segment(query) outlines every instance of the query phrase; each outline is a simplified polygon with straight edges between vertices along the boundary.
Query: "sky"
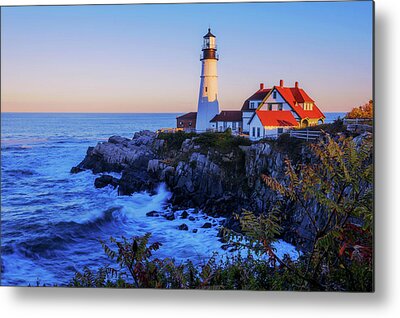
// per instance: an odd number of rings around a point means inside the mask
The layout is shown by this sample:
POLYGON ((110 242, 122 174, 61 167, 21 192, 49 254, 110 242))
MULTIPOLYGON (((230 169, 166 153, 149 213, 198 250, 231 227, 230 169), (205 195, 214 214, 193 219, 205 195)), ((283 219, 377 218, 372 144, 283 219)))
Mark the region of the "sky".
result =
POLYGON ((287 86, 293 86, 296 80, 323 111, 347 111, 372 99, 372 2, 368 1, 346 2, 250 3, 215 4, 51 6, 3 7, 1 11, 1 112, 179 112, 196 111, 201 69, 200 54, 203 37, 210 26, 216 37, 220 58, 218 65, 219 102, 221 109, 240 109, 245 99, 254 93, 262 81, 267 88, 278 84, 282 78, 287 86))

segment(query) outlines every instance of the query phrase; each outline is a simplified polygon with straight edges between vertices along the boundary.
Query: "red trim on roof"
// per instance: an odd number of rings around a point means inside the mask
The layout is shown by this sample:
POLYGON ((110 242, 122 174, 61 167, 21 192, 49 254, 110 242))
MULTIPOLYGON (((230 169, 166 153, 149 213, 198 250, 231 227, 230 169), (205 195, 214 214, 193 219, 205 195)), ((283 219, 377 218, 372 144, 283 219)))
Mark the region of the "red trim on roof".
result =
POLYGON ((275 86, 275 88, 299 116, 301 119, 310 118, 314 119, 325 118, 324 114, 320 110, 311 98, 305 93, 303 89, 294 87, 292 88, 275 86), (299 103, 309 102, 310 103, 314 103, 312 110, 305 110, 299 105, 296 106, 296 102, 299 103))
POLYGON ((258 110, 256 113, 260 120, 263 126, 272 127, 297 127, 299 124, 296 120, 291 112, 292 111, 273 111, 258 110))

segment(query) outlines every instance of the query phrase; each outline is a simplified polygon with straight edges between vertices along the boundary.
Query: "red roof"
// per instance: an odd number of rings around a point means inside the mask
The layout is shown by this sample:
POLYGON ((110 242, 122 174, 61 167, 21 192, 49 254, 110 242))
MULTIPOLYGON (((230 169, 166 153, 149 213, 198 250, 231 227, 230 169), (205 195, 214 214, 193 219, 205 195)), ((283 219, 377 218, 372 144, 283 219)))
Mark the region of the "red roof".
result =
POLYGON ((242 112, 240 111, 221 111, 221 113, 217 115, 212 119, 211 118, 210 122, 241 122, 242 120, 242 112))
POLYGON ((296 127, 299 125, 298 123, 291 112, 292 111, 273 111, 258 110, 256 113, 260 120, 263 126, 272 127, 296 127))
POLYGON ((241 109, 242 111, 246 111, 250 110, 253 111, 256 109, 250 109, 249 106, 250 101, 262 101, 265 97, 270 91, 272 89, 260 89, 256 92, 245 101, 241 109))
POLYGON ((323 114, 315 104, 313 100, 307 95, 303 89, 296 87, 288 88, 290 87, 285 87, 275 86, 276 89, 288 103, 299 116, 301 119, 308 118, 325 118, 324 114, 323 114), (296 107, 296 103, 303 103, 305 102, 314 103, 312 110, 304 110, 302 106, 298 105, 296 107))

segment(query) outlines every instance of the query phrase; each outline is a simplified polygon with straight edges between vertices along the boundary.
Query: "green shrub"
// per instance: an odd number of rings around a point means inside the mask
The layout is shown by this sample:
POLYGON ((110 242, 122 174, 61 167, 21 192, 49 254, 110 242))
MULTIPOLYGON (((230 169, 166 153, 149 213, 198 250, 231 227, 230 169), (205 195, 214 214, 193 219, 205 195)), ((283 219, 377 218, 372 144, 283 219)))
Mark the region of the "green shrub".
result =
POLYGON ((197 135, 199 136, 195 139, 195 143, 201 146, 202 148, 207 150, 211 148, 215 149, 221 152, 230 152, 236 148, 241 145, 250 145, 251 141, 248 138, 237 136, 232 135, 230 131, 228 130, 224 132, 208 132, 197 135))
POLYGON ((181 147, 183 142, 187 139, 189 139, 196 136, 197 134, 193 132, 189 132, 189 133, 182 131, 178 131, 174 133, 159 133, 157 137, 159 139, 165 140, 166 146, 169 150, 179 150, 181 147))

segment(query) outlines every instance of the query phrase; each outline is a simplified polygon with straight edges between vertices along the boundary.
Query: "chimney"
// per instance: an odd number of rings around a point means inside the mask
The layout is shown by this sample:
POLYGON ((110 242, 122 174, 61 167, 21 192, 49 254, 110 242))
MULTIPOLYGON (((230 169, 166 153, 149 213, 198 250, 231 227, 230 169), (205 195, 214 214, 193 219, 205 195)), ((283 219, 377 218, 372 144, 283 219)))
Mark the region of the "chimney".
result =
POLYGON ((295 83, 295 88, 298 88, 298 84, 299 84, 297 80, 295 83))
POLYGON ((263 90, 264 88, 264 83, 260 83, 260 90, 263 90))
POLYGON ((283 87, 284 83, 284 82, 281 78, 280 83, 280 85, 278 86, 283 87))

